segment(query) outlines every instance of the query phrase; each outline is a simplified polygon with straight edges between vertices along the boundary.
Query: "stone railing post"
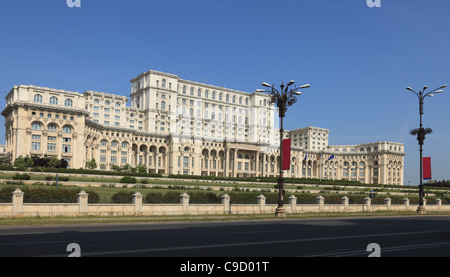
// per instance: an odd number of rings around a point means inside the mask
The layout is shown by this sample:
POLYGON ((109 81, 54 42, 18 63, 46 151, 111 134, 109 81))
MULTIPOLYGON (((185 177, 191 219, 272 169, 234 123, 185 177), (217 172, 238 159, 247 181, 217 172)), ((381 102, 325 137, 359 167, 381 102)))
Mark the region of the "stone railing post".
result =
POLYGON ((23 193, 20 189, 16 189, 12 194, 13 194, 12 199, 12 208, 13 215, 20 214, 24 213, 23 212, 23 199, 24 191, 23 193))
POLYGON ((220 197, 221 201, 221 205, 222 204, 224 209, 224 213, 231 213, 230 198, 230 196, 226 194, 225 194, 220 197))
POLYGON ((384 199, 384 203, 386 206, 387 210, 390 210, 391 206, 391 199, 388 197, 384 199))
POLYGON ((409 208, 410 200, 409 199, 405 197, 402 201, 402 202, 405 206, 406 210, 410 209, 409 208))
POLYGON ((79 205, 79 213, 84 214, 88 213, 88 194, 83 190, 78 193, 77 196, 77 201, 79 205))
POLYGON ((344 210, 347 211, 349 206, 349 198, 346 196, 345 196, 341 198, 341 204, 345 205, 344 206, 344 210))
POLYGON ((437 204, 438 209, 440 209, 442 204, 442 200, 439 198, 438 197, 435 201, 436 206, 437 204))
POLYGON ((365 197, 364 200, 364 206, 367 206, 367 211, 370 211, 371 209, 372 204, 370 203, 372 202, 371 198, 367 197, 365 197))
POLYGON ((132 201, 135 207, 135 214, 141 214, 142 212, 142 200, 143 196, 140 192, 136 192, 136 193, 132 195, 132 201))
POLYGON ((260 213, 263 213, 265 211, 266 197, 264 195, 260 194, 257 198, 257 204, 259 204, 260 208, 260 213))
POLYGON ((188 213, 189 209, 189 200, 190 196, 186 193, 184 193, 180 195, 180 204, 182 204, 182 212, 184 213, 188 213))
POLYGON ((319 206, 319 211, 323 211, 324 209, 324 198, 323 196, 320 196, 316 197, 316 204, 320 205, 319 206))
POLYGON ((291 205, 292 213, 295 213, 296 211, 297 197, 296 197, 293 195, 292 194, 289 198, 289 204, 291 205))

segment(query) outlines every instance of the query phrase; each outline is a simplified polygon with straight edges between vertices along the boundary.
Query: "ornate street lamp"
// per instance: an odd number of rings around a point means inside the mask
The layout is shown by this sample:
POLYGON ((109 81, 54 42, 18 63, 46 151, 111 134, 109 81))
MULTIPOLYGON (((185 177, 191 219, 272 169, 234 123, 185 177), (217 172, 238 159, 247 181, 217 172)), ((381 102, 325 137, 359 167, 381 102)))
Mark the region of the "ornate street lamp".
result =
POLYGON ((296 96, 301 95, 301 92, 298 91, 299 89, 308 88, 310 87, 309 83, 301 86, 290 89, 288 88, 295 83, 292 79, 287 85, 281 84, 279 92, 273 85, 270 85, 264 81, 261 85, 268 88, 266 90, 260 89, 255 90, 258 92, 265 92, 269 93, 270 97, 269 104, 276 104, 279 109, 280 125, 280 154, 279 171, 278 186, 279 190, 278 197, 278 206, 275 211, 275 215, 278 217, 286 217, 286 212, 283 203, 283 182, 284 184, 282 164, 283 160, 283 149, 282 145, 283 139, 283 119, 287 110, 287 106, 291 106, 297 102, 296 96))
POLYGON ((419 200, 419 206, 416 211, 420 214, 426 214, 426 209, 424 205, 424 201, 423 196, 424 198, 423 181, 423 166, 422 149, 423 143, 427 134, 432 134, 432 128, 423 128, 422 124, 423 106, 424 101, 425 97, 432 97, 435 93, 439 93, 443 92, 443 88, 448 87, 445 85, 433 90, 426 93, 425 94, 425 90, 429 87, 425 86, 420 92, 416 92, 409 87, 405 88, 414 93, 418 97, 419 101, 419 105, 420 123, 419 128, 414 129, 410 131, 410 134, 416 136, 420 147, 419 153, 420 151, 420 171, 419 200))

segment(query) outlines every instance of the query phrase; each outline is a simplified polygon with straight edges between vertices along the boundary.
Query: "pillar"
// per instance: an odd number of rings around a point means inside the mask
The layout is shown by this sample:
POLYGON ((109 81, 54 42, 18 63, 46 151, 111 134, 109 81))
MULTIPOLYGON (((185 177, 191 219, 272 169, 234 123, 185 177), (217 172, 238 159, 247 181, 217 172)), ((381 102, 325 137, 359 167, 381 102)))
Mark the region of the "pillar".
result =
POLYGON ((141 214, 142 212, 142 201, 143 195, 141 193, 137 192, 136 193, 132 195, 133 203, 135 206, 135 214, 141 214))
POLYGON ((87 214, 88 212, 88 194, 83 190, 78 193, 77 196, 77 201, 79 205, 79 212, 82 214, 87 214))
POLYGON ((20 189, 16 189, 12 194, 13 194, 12 200, 13 210, 12 209, 13 215, 24 213, 23 212, 23 199, 24 191, 23 193, 20 189))

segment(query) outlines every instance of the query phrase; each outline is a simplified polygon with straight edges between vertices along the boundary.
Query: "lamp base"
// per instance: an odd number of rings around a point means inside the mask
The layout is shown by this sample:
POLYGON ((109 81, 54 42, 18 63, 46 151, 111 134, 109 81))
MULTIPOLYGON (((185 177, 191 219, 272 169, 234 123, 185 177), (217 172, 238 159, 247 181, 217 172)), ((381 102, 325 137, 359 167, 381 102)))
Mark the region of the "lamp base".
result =
POLYGON ((417 209, 417 213, 420 214, 426 214, 426 210, 425 206, 419 206, 417 209))
POLYGON ((277 207, 275 211, 275 216, 279 218, 286 218, 286 210, 282 207, 277 207))

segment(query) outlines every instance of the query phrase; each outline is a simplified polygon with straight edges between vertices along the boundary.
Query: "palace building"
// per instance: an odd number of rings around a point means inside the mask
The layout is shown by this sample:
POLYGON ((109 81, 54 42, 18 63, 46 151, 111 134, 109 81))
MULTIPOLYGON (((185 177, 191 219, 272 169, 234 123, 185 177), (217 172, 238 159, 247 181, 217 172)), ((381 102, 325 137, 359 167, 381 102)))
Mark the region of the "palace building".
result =
MULTIPOLYGON (((258 92, 250 93, 182 79, 177 75, 151 70, 131 79, 131 97, 95 91, 75 92, 28 85, 15 86, 6 96, 6 108, 1 112, 5 119, 6 153, 13 160, 20 156, 56 156, 67 161, 71 168, 84 168, 93 157, 101 170, 110 170, 114 165, 121 166, 128 164, 132 166, 143 165, 151 172, 167 174, 230 176, 279 176, 279 131, 275 126, 278 119, 274 105, 269 104, 269 95, 258 92)), ((286 177, 358 180, 364 183, 387 184, 403 184, 404 144, 386 141, 351 145, 328 145, 328 129, 313 127, 307 127, 284 132, 283 137, 291 139, 291 170, 283 171, 286 177)))

